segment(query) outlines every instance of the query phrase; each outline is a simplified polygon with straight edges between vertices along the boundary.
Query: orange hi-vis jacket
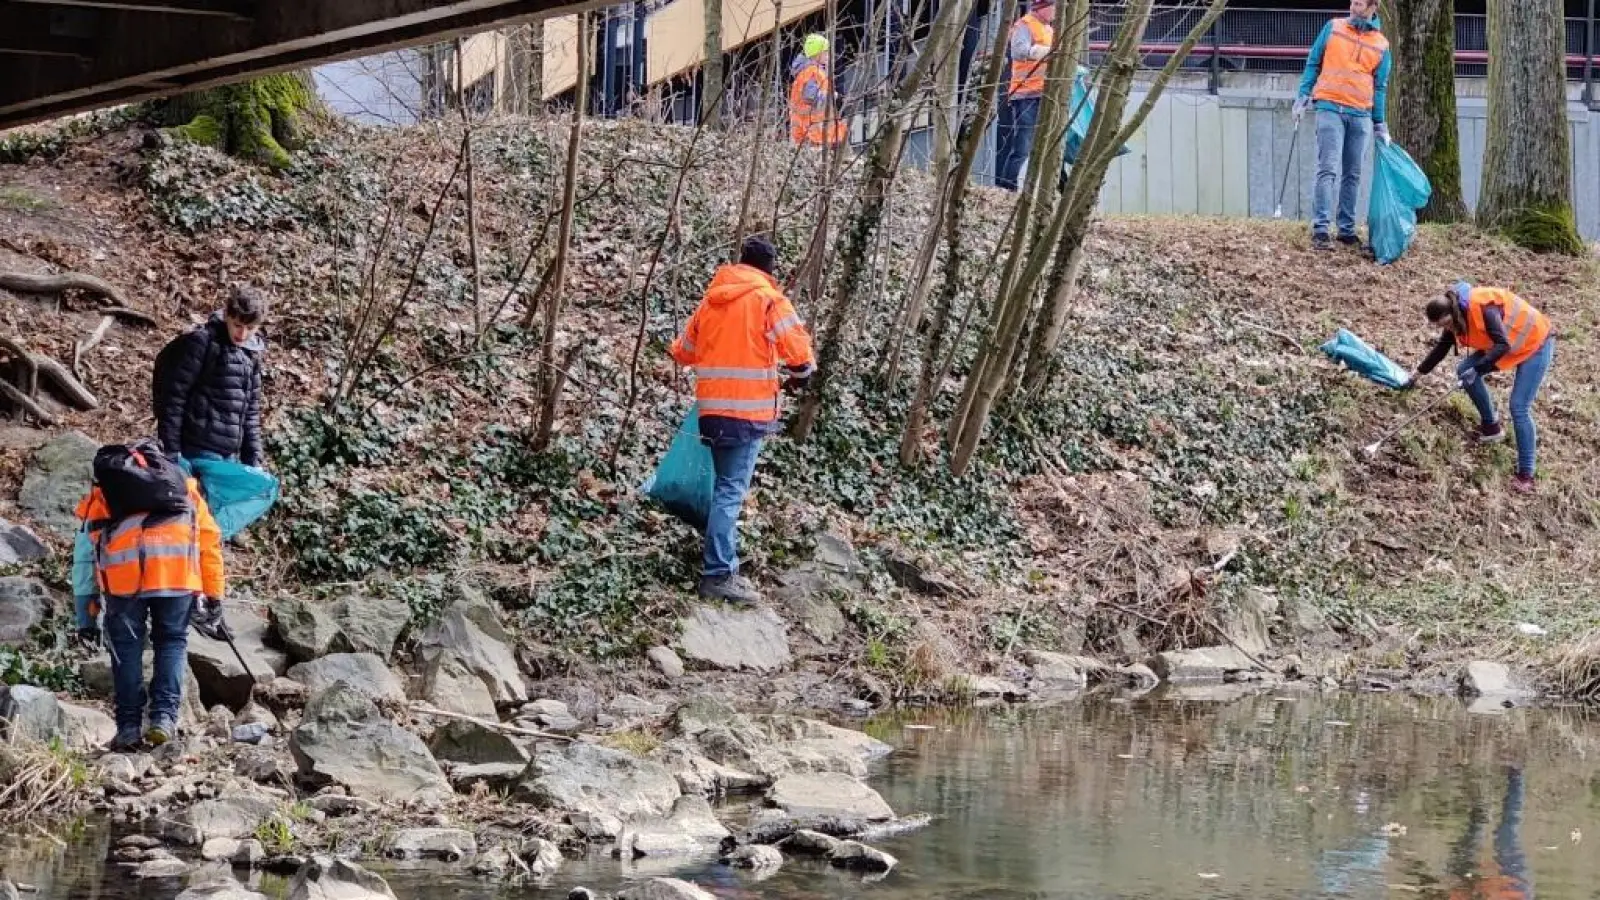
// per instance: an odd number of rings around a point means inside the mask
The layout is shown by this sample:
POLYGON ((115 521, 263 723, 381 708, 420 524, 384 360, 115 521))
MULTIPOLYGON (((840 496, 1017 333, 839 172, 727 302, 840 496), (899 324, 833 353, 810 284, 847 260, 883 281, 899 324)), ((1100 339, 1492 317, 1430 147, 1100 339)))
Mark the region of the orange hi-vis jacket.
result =
POLYGON ((1314 100, 1330 102, 1354 109, 1372 111, 1375 104, 1375 76, 1389 46, 1387 38, 1376 29, 1363 31, 1352 25, 1348 19, 1334 20, 1330 36, 1325 46, 1321 69, 1312 94, 1314 100))
POLYGON ((797 374, 807 375, 815 366, 810 337, 792 305, 771 275, 749 265, 735 264, 719 267, 702 301, 679 338, 672 344, 671 355, 679 364, 696 368, 696 394, 701 414, 767 423, 777 420, 780 386, 779 363, 797 374))
POLYGON ((1491 305, 1498 308, 1505 327, 1509 349, 1495 364, 1496 369, 1503 371, 1514 368, 1537 353, 1543 345, 1551 330, 1549 319, 1530 304, 1507 289, 1476 287, 1470 291, 1466 313, 1467 333, 1456 337, 1458 344, 1480 352, 1488 352, 1494 345, 1485 325, 1484 310, 1491 305))
MULTIPOLYGON (((1012 97, 1032 97, 1042 95, 1046 87, 1047 63, 1042 60, 1013 59, 1011 63, 1008 95, 1012 97)), ((1013 24, 1013 35, 1018 28, 1027 28, 1033 45, 1053 46, 1053 28, 1028 12, 1013 24)))
POLYGON ((825 145, 836 145, 845 141, 848 131, 847 125, 836 116, 829 122, 829 112, 833 90, 831 78, 824 67, 813 61, 803 65, 793 78, 789 98, 789 112, 792 141, 798 144, 825 145), (815 103, 807 98, 807 87, 815 84, 815 94, 820 98, 815 103))
POLYGON ((226 593, 220 530, 192 477, 187 482, 191 512, 173 515, 135 514, 115 522, 97 486, 77 507, 78 517, 86 523, 94 554, 96 583, 103 597, 171 598, 200 594, 220 600, 226 593))

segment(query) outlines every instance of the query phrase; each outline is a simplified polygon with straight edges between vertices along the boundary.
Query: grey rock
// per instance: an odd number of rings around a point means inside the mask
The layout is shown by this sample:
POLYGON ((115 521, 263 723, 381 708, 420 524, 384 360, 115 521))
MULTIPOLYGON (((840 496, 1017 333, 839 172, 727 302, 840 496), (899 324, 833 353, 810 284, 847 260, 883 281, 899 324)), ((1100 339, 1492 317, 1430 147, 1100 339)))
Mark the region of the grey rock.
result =
POLYGON ((972 674, 961 676, 966 687, 972 695, 981 698, 1000 698, 1008 700, 1018 700, 1026 698, 1028 693, 1023 687, 1003 678, 972 674))
POLYGON ((503 845, 479 855, 473 862, 470 868, 471 873, 480 877, 492 879, 502 879, 512 872, 522 869, 522 861, 503 845))
POLYGON ((795 818, 826 816, 865 821, 886 821, 894 818, 893 810, 876 791, 856 779, 842 773, 789 774, 776 782, 766 796, 769 803, 795 818))
POLYGON ((1480 660, 1468 663, 1457 677, 1461 694, 1470 697, 1505 698, 1520 698, 1534 696, 1533 692, 1522 685, 1505 664, 1497 662, 1480 660))
POLYGON ((214 837, 206 840, 201 849, 200 854, 202 859, 208 861, 231 860, 239 852, 241 844, 239 839, 228 837, 214 837))
POLYGON ((233 709, 241 708, 250 701, 254 685, 249 676, 253 673, 257 679, 268 681, 285 672, 286 658, 282 652, 266 646, 267 622, 245 610, 235 610, 228 621, 234 633, 234 642, 249 667, 249 673, 244 669, 227 643, 213 640, 190 630, 188 641, 188 658, 199 685, 201 698, 206 707, 221 704, 233 709))
POLYGON ((546 716, 557 717, 571 717, 572 713, 567 703, 559 700, 544 698, 540 698, 525 704, 518 710, 521 714, 536 717, 546 716))
POLYGON ((1142 664, 1135 664, 1116 668, 1116 674, 1127 686, 1136 690, 1148 690, 1154 688, 1160 681, 1159 677, 1149 666, 1142 664))
POLYGON ((1275 596, 1259 590, 1247 589, 1220 606, 1218 612, 1221 630, 1233 644, 1247 653, 1257 656, 1264 654, 1270 647, 1270 633, 1271 622, 1278 609, 1278 602, 1275 596))
POLYGON ((270 729, 265 723, 255 722, 234 727, 230 733, 231 740, 235 743, 253 745, 261 743, 270 734, 270 729))
POLYGON ((93 458, 99 445, 81 432, 69 431, 59 435, 35 451, 25 472, 24 479, 17 502, 38 524, 61 537, 70 537, 78 524, 75 508, 90 488, 93 458))
POLYGON ((847 538, 834 532, 821 532, 816 537, 813 559, 826 569, 843 575, 858 576, 863 572, 864 568, 854 547, 847 538))
POLYGON ((411 608, 403 601, 356 592, 337 601, 329 608, 350 652, 371 653, 387 660, 393 652, 395 645, 411 619, 411 608))
POLYGON ((128 782, 136 781, 143 775, 133 758, 126 754, 106 754, 94 762, 94 766, 104 778, 128 782))
POLYGON ((309 699, 310 693, 304 684, 286 677, 275 677, 270 681, 258 687, 256 693, 262 701, 280 709, 286 710, 303 708, 309 699))
POLYGON ((884 557, 884 565, 891 579, 897 584, 915 593, 936 598, 956 596, 963 593, 962 589, 952 581, 910 556, 899 552, 891 552, 884 557))
POLYGON ((264 725, 269 733, 277 730, 282 726, 278 719, 269 709, 258 703, 250 703, 240 710, 234 721, 236 727, 244 725, 264 725))
POLYGON ((423 664, 421 696, 430 705, 441 710, 486 719, 494 719, 497 714, 494 696, 480 677, 469 669, 459 657, 446 649, 433 654, 423 664))
POLYGON ((319 794, 306 801, 311 808, 330 817, 339 817, 355 815, 375 815, 381 811, 381 806, 375 802, 361 798, 337 794, 319 794))
POLYGON ((607 709, 614 714, 626 718, 653 718, 665 715, 666 709, 660 705, 629 694, 621 694, 611 700, 607 705, 607 709))
POLYGON ((517 705, 527 701, 528 697, 516 658, 510 647, 510 637, 498 623, 492 608, 486 602, 475 599, 462 599, 453 604, 421 636, 418 643, 418 656, 426 666, 441 654, 448 651, 460 659, 463 665, 481 679, 497 707, 517 705))
POLYGON ((383 878, 347 860, 329 857, 317 856, 305 862, 295 874, 289 885, 285 900, 395 900, 395 896, 383 878))
POLYGON ((567 895, 566 900, 604 900, 601 895, 589 889, 582 887, 578 887, 571 890, 567 895))
POLYGON ((45 743, 62 735, 66 724, 61 705, 52 693, 41 688, 26 685, 0 686, 0 724, 4 724, 4 740, 11 744, 31 743, 45 743))
POLYGON ((236 866, 254 868, 265 858, 265 849, 259 840, 247 839, 240 842, 238 849, 230 861, 236 866))
POLYGON ((1295 636, 1303 640, 1321 638, 1331 636, 1331 628, 1327 615, 1314 600, 1292 593, 1281 602, 1283 620, 1295 636))
POLYGON ((666 767, 674 776, 683 792, 707 795, 757 790, 770 784, 769 779, 717 763, 699 752, 694 743, 688 739, 678 738, 663 744, 650 754, 650 758, 666 767))
POLYGON ((721 858, 723 864, 741 868, 770 870, 781 867, 783 862, 782 852, 775 847, 767 845, 741 845, 721 858))
POLYGON ((0 519, 0 565, 15 565, 31 563, 46 558, 50 552, 48 546, 30 529, 25 526, 0 519))
POLYGON ((234 761, 234 769, 237 774, 253 781, 265 784, 291 784, 298 771, 292 759, 277 748, 247 746, 237 750, 234 761))
POLYGON ((536 726, 535 730, 541 730, 559 734, 571 734, 580 731, 583 726, 580 720, 572 716, 551 716, 545 715, 537 718, 534 722, 536 726))
POLYGON ((1080 691, 1086 689, 1092 676, 1098 677, 1108 666, 1091 658, 1029 649, 1022 654, 1022 660, 1030 666, 1031 686, 1048 691, 1063 692, 1080 691))
POLYGON ((829 591, 814 589, 819 583, 806 573, 787 573, 780 577, 780 587, 772 593, 774 598, 803 630, 820 643, 832 644, 848 625, 840 606, 829 591))
POLYGON ((1157 654, 1149 663, 1151 669, 1164 680, 1174 682, 1221 681, 1231 673, 1253 669, 1256 665, 1243 653, 1234 647, 1212 647, 1182 651, 1170 651, 1157 654))
POLYGON ((718 821, 705 798, 697 795, 683 795, 674 802, 672 813, 664 819, 647 819, 625 827, 618 840, 615 855, 623 858, 710 855, 721 841, 730 836, 728 830, 718 821))
POLYGON ((305 685, 313 696, 340 682, 376 703, 399 707, 406 705, 405 689, 399 679, 388 667, 383 659, 373 654, 337 653, 296 665, 289 670, 288 677, 305 685))
POLYGON ((683 662, 672 648, 665 646, 657 646, 649 649, 646 654, 649 660, 656 669, 668 678, 679 678, 685 674, 685 668, 683 662))
POLYGON ((476 840, 473 834, 465 830, 453 828, 417 828, 402 830, 392 835, 384 844, 383 851, 386 856, 395 859, 433 859, 454 862, 476 854, 476 840))
POLYGON ((736 610, 702 605, 694 607, 684 621, 679 647, 686 659, 718 668, 733 670, 746 669, 761 672, 777 671, 787 667, 792 660, 784 622, 772 609, 736 610))
POLYGON ((836 867, 875 873, 889 872, 897 863, 897 859, 889 854, 856 841, 842 841, 829 857, 830 864, 836 867))
POLYGON ((207 712, 205 732, 208 737, 220 739, 225 739, 229 737, 233 726, 233 712, 225 706, 215 705, 207 712))
POLYGON ((539 745, 515 792, 519 798, 543 808, 628 819, 639 816, 666 816, 681 793, 676 780, 663 766, 619 751, 584 743, 574 743, 561 746, 539 745))
POLYGON ((890 753, 891 747, 862 733, 803 718, 788 716, 745 716, 719 710, 715 704, 695 702, 693 712, 689 706, 680 709, 675 722, 691 743, 688 749, 735 773, 747 773, 760 779, 758 787, 768 785, 780 777, 795 772, 840 772, 860 779, 867 774, 867 763, 890 753))
POLYGON ((414 799, 428 790, 449 791, 448 784, 434 759, 417 736, 384 719, 368 698, 347 684, 337 683, 314 697, 305 710, 303 721, 290 736, 290 748, 302 777, 313 782, 335 782, 348 788, 356 795, 383 802, 397 802, 414 799))
POLYGON ((615 815, 575 811, 569 813, 567 817, 569 823, 578 835, 591 842, 617 839, 623 833, 624 827, 621 819, 615 815))
POLYGON ((350 648, 339 625, 327 607, 303 598, 289 597, 273 603, 269 611, 272 632, 287 652, 289 660, 294 663, 308 662, 334 652, 348 652, 350 648))
POLYGON ((437 760, 473 765, 497 763, 525 765, 530 756, 524 744, 504 733, 473 722, 451 721, 436 729, 429 743, 429 749, 437 760))
POLYGON ((843 842, 839 839, 813 830, 801 829, 796 831, 782 842, 783 850, 798 855, 827 857, 832 855, 843 842))
POLYGON ((714 895, 689 882, 672 878, 653 878, 648 881, 632 885, 617 895, 617 900, 718 900, 714 895))
POLYGON ((456 765, 450 771, 449 776, 452 787, 459 792, 469 792, 479 784, 483 784, 492 791, 501 792, 508 791, 516 785, 526 767, 526 763, 484 763, 482 764, 456 765))
POLYGON ((106 747, 114 740, 116 729, 115 721, 107 714, 94 708, 61 703, 62 725, 62 735, 68 748, 82 752, 96 751, 106 747))
POLYGON ((219 799, 202 801, 175 815, 174 821, 193 827, 204 841, 216 837, 240 839, 252 836, 258 827, 272 817, 276 810, 276 804, 262 797, 246 795, 231 795, 219 799))
POLYGON ((215 880, 191 887, 178 895, 176 900, 270 900, 266 895, 250 890, 232 878, 215 880))
POLYGON ((155 849, 161 847, 161 842, 157 837, 141 834, 124 836, 118 841, 117 846, 148 850, 155 849))
POLYGON ((142 880, 176 878, 188 873, 190 869, 189 864, 174 858, 161 858, 147 861, 139 865, 133 872, 134 877, 142 880))
MULTIPOLYGON (((54 605, 49 591, 43 583, 32 578, 18 577, 2 577, 0 581, 0 645, 20 646, 28 641, 32 630, 43 622, 51 615, 54 605)), ((4 534, 0 531, 0 557, 4 552, 4 534)), ((0 565, 5 564, 4 558, 0 558, 0 565)))
POLYGON ((521 857, 534 877, 545 877, 559 869, 563 861, 562 855, 557 845, 549 840, 534 838, 524 844, 521 857))

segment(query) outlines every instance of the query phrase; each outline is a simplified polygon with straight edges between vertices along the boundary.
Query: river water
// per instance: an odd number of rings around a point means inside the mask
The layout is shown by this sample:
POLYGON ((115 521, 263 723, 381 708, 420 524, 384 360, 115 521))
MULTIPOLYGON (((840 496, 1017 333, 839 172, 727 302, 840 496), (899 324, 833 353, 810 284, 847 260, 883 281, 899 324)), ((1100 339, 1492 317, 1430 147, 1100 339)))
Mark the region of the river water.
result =
MULTIPOLYGON (((569 862, 548 886, 492 887, 438 868, 380 869, 402 900, 563 897, 575 884, 611 891, 632 878, 668 873, 696 881, 722 898, 930 900, 1185 900, 1189 898, 1474 898, 1568 900, 1600 898, 1600 713, 1576 709, 1470 711, 1456 700, 1389 695, 1308 695, 1268 692, 1240 699, 1225 689, 1149 695, 1135 700, 1091 699, 1065 706, 905 713, 868 722, 867 730, 897 747, 871 781, 900 814, 930 813, 931 826, 876 843, 900 859, 897 870, 877 881, 794 861, 766 881, 706 863, 641 868, 602 858, 569 862)), ((173 897, 183 884, 136 884, 102 862, 113 836, 105 826, 89 825, 74 833, 65 848, 38 841, 6 858, 7 876, 36 886, 42 900, 113 900, 173 897)), ((268 878, 258 888, 281 897, 284 882, 268 878)))

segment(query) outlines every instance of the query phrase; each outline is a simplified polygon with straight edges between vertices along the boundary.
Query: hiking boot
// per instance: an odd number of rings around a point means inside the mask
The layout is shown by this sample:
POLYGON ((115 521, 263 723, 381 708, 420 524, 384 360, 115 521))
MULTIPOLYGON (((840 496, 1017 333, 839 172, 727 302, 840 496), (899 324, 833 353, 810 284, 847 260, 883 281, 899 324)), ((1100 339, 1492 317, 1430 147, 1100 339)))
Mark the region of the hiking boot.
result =
POLYGON ((1322 251, 1328 251, 1333 248, 1333 244, 1328 235, 1324 233, 1313 233, 1311 241, 1311 246, 1313 250, 1322 251))
POLYGON ((141 746, 143 738, 138 727, 118 729, 115 736, 109 745, 108 749, 113 752, 124 752, 136 750, 141 746))
POLYGON ((1536 488, 1534 476, 1530 474, 1519 474, 1515 475, 1511 483, 1511 487, 1514 492, 1525 495, 1530 495, 1535 493, 1536 488))
POLYGON ((1500 443, 1506 439, 1506 433, 1503 424, 1496 422, 1494 423, 1485 423, 1480 426, 1476 439, 1477 443, 1481 445, 1486 445, 1500 443))
POLYGON ((734 603, 752 605, 761 602, 763 596, 748 579, 738 575, 729 575, 716 577, 702 577, 698 587, 699 596, 710 599, 718 599, 734 603))
POLYGON ((1354 246, 1359 247, 1361 243, 1359 237, 1353 234, 1340 234, 1337 238, 1338 243, 1347 246, 1354 246))
POLYGON ((146 730, 144 736, 145 741, 153 747, 159 747, 170 741, 176 735, 176 729, 173 723, 162 721, 153 721, 146 730))

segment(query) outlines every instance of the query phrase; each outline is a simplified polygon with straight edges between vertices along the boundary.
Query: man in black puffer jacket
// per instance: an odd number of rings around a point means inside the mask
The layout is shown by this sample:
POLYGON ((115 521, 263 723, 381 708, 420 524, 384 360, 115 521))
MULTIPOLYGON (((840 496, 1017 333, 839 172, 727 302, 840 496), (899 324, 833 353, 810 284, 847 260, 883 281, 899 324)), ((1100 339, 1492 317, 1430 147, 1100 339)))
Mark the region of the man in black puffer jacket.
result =
POLYGON ((252 286, 236 286, 224 310, 212 315, 208 322, 174 339, 157 355, 152 396, 159 441, 167 454, 195 459, 206 455, 236 460, 248 466, 261 466, 262 446, 260 431, 263 341, 257 333, 267 314, 267 295, 252 286))

